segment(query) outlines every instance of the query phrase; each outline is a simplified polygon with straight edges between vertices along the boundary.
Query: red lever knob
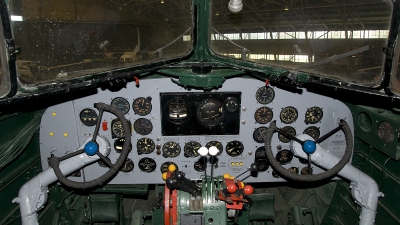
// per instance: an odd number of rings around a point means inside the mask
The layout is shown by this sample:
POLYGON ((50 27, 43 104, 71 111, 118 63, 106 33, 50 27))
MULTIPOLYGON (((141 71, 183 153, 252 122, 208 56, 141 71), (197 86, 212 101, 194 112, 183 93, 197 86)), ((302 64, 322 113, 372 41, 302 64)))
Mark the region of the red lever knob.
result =
POLYGON ((247 195, 249 195, 253 193, 254 189, 251 185, 246 185, 244 188, 244 193, 247 195))
POLYGON ((232 194, 236 192, 238 188, 237 187, 235 184, 229 184, 227 187, 227 191, 232 194))

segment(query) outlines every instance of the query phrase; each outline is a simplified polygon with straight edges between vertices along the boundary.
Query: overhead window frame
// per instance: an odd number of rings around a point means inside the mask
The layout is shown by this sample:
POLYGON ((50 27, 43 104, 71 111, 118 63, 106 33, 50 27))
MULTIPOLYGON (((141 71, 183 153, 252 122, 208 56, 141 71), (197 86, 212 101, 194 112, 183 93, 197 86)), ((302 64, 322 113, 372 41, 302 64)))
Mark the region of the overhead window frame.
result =
POLYGON ((19 51, 18 47, 15 46, 14 41, 12 34, 10 18, 9 11, 7 5, 5 1, 0 1, 0 20, 1 18, 0 29, 3 31, 0 34, 0 58, 2 65, 3 79, 0 85, 0 99, 10 98, 16 95, 18 86, 17 83, 16 59, 16 55, 19 51))

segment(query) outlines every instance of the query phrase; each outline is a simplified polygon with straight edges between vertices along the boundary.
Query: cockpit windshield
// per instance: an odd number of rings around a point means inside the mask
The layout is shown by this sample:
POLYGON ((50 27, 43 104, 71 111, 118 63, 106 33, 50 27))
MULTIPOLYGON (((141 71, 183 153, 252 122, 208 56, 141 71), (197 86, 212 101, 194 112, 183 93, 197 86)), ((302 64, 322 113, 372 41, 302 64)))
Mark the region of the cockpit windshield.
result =
POLYGON ((20 47, 21 51, 17 59, 17 68, 20 80, 26 84, 34 84, 86 75, 121 68, 183 56, 190 51, 193 22, 191 1, 183 1, 176 6, 176 1, 116 0, 99 1, 95 0, 66 1, 60 0, 10 0, 10 13, 15 44, 20 47))
POLYGON ((256 62, 263 64, 285 68, 296 72, 301 71, 322 76, 334 78, 349 82, 367 86, 378 84, 381 80, 385 55, 382 49, 387 45, 392 9, 392 2, 383 0, 337 0, 333 1, 311 0, 306 1, 300 0, 281 1, 275 0, 268 1, 262 0, 243 1, 243 9, 236 13, 230 12, 225 1, 214 0, 212 4, 212 23, 210 44, 213 51, 218 55, 256 62))

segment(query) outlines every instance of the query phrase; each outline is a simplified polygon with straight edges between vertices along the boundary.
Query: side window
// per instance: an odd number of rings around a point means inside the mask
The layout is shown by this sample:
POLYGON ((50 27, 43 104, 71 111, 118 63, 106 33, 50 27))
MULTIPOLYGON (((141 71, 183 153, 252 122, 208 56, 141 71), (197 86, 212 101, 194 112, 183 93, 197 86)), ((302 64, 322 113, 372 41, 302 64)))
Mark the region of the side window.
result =
POLYGON ((10 78, 8 64, 8 59, 6 55, 7 50, 6 52, 5 40, 3 32, 3 26, 1 20, 0 23, 0 97, 2 97, 9 93, 11 85, 10 82, 10 78))

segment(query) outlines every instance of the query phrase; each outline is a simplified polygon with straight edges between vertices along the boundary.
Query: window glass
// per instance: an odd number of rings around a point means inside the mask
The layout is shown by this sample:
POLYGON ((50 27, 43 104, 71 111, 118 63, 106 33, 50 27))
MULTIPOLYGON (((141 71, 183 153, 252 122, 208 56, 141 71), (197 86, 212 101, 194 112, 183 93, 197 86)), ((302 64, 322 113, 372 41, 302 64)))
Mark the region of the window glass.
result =
POLYGON ((98 73, 113 69, 154 62, 177 57, 187 54, 192 45, 191 39, 192 29, 192 10, 191 1, 107 0, 81 0, 77 1, 55 0, 10 0, 11 23, 16 45, 20 46, 21 50, 17 60, 17 68, 20 80, 26 84, 34 84, 98 73))
MULTIPOLYGON (((3 32, 0 32, 0 98, 8 93, 9 93, 11 85, 8 64, 8 60, 5 54, 6 54, 7 50, 5 45, 4 36, 3 32)), ((3 31, 3 27, 1 21, 0 22, 0 31, 3 31)))
POLYGON ((225 1, 221 0, 213 0, 212 7, 212 31, 210 42, 213 52, 220 55, 239 59, 252 61, 268 65, 282 67, 292 71, 301 71, 322 76, 336 78, 349 82, 367 86, 379 83, 381 79, 385 55, 381 50, 387 43, 391 18, 392 2, 384 0, 345 0, 325 1, 319 0, 297 1, 269 1, 261 0, 243 1, 243 9, 237 13, 230 12, 225 1))

